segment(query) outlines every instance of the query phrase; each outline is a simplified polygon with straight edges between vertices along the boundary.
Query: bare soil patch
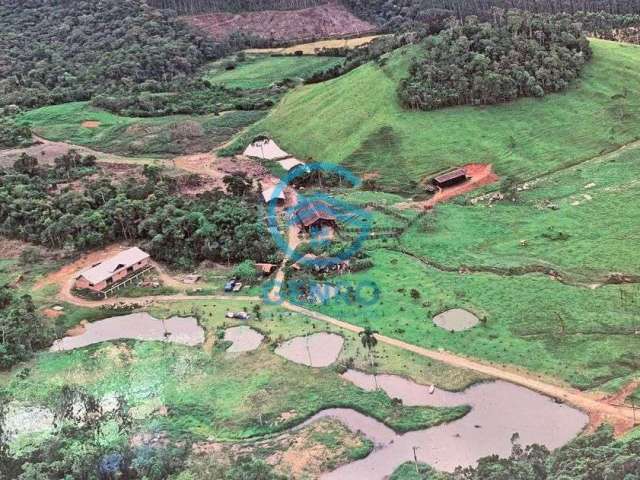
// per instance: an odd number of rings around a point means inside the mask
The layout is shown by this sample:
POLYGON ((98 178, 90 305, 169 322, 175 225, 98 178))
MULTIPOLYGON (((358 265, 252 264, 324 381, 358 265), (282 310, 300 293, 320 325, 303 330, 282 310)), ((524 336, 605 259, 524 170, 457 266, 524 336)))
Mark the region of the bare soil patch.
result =
POLYGON ((224 190, 225 186, 223 182, 224 177, 236 173, 244 173, 249 177, 260 181, 264 184, 274 184, 279 181, 263 166, 257 162, 241 156, 231 157, 218 157, 212 153, 197 154, 181 156, 174 159, 174 166, 178 169, 200 176, 196 183, 180 185, 181 193, 189 195, 198 194, 218 188, 224 190))
POLYGON ((377 28, 373 25, 356 17, 343 6, 336 3, 329 4, 304 9, 287 11, 269 11, 234 13, 215 13, 182 17, 190 24, 202 30, 215 39, 223 39, 236 32, 241 32, 268 39, 281 40, 312 40, 322 38, 356 35, 374 32, 377 28))
POLYGON ((349 454, 352 449, 361 448, 364 442, 363 435, 353 432, 336 419, 326 418, 298 430, 284 434, 272 439, 250 444, 237 444, 233 445, 218 443, 200 443, 192 446, 196 455, 195 459, 213 456, 218 460, 230 464, 239 457, 249 455, 268 455, 264 460, 275 467, 277 472, 292 479, 318 478, 325 472, 349 461, 349 454), (321 442, 324 438, 332 439, 331 445, 321 442))
POLYGON ((81 125, 83 128, 87 128, 91 129, 98 128, 101 124, 101 122, 100 121, 90 120, 86 120, 81 123, 81 125))
POLYGON ((0 236, 0 252, 2 252, 2 259, 13 259, 18 258, 25 249, 31 245, 20 240, 8 239, 0 236))

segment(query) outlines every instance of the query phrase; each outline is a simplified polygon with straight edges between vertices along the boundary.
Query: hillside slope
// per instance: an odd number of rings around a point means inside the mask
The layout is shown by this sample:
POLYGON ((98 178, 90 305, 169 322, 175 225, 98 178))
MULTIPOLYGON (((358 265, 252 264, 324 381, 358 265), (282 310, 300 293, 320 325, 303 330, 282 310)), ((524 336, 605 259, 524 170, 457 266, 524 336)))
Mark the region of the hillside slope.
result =
POLYGON ((301 40, 312 40, 324 38, 366 34, 377 30, 376 26, 355 16, 340 3, 331 2, 326 4, 301 9, 289 10, 279 10, 247 11, 238 13, 222 12, 201 14, 182 17, 190 24, 206 33, 213 38, 219 40, 224 39, 234 34, 242 33, 268 40, 278 41, 301 40))
POLYGON ((286 96, 272 113, 253 127, 249 133, 237 141, 238 147, 256 133, 267 133, 273 136, 285 150, 302 158, 342 163, 359 173, 376 172, 380 174, 378 184, 385 190, 407 192, 421 177, 448 167, 475 162, 492 163, 500 176, 515 176, 525 179, 596 156, 640 137, 640 99, 632 94, 640 80, 640 47, 593 39, 594 60, 585 68, 582 78, 565 93, 549 95, 543 99, 523 99, 509 104, 487 107, 460 107, 431 112, 415 112, 402 109, 397 102, 396 88, 398 82, 406 73, 410 57, 418 52, 414 49, 402 49, 390 55, 383 67, 370 63, 334 80, 297 89, 286 96))

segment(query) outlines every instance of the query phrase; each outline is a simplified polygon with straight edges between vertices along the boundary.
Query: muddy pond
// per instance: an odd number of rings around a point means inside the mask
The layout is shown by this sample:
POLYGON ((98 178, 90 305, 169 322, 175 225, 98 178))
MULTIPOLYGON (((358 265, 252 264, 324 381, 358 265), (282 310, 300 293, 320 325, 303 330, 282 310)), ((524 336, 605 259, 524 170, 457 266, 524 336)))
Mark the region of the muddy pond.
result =
POLYGON ((468 330, 479 324, 479 320, 477 316, 466 310, 457 308, 455 309, 448 310, 437 315, 433 318, 433 322, 438 326, 449 331, 456 331, 456 332, 468 330))
MULTIPOLYGON (((402 463, 413 460, 413 448, 417 447, 416 453, 419 461, 426 463, 439 470, 451 472, 458 466, 474 466, 478 459, 493 454, 508 456, 511 452, 511 438, 515 432, 519 435, 518 443, 525 445, 536 443, 555 449, 567 443, 582 431, 588 421, 588 417, 580 411, 525 388, 503 381, 494 381, 475 385, 459 393, 436 390, 430 395, 430 387, 393 375, 378 375, 376 379, 378 386, 391 397, 402 399, 405 405, 447 407, 469 405, 472 409, 466 416, 453 422, 432 428, 400 435, 376 420, 350 409, 332 409, 323 411, 308 420, 305 424, 327 417, 337 418, 350 428, 361 432, 375 443, 376 447, 368 457, 346 465, 322 476, 326 480, 371 480, 382 479, 389 475, 402 463)), ((365 390, 374 390, 375 384, 373 376, 349 369, 342 377, 365 390)))
POLYGON ((201 344, 204 340, 204 330, 197 324, 197 320, 192 317, 174 317, 164 320, 159 320, 147 313, 144 312, 112 317, 84 325, 84 331, 80 335, 65 337, 54 342, 51 351, 62 351, 71 350, 102 342, 123 339, 130 339, 148 341, 165 341, 192 346, 201 344))
POLYGON ((318 333, 302 337, 297 337, 285 342, 276 348, 275 353, 293 362, 313 367, 326 367, 334 363, 337 359, 342 349, 344 341, 343 337, 337 334, 325 333, 318 333))
POLYGON ((225 330, 224 339, 225 341, 232 342, 232 345, 225 351, 229 353, 238 353, 252 351, 257 349, 263 341, 264 336, 255 330, 247 326, 240 326, 229 328, 225 330))

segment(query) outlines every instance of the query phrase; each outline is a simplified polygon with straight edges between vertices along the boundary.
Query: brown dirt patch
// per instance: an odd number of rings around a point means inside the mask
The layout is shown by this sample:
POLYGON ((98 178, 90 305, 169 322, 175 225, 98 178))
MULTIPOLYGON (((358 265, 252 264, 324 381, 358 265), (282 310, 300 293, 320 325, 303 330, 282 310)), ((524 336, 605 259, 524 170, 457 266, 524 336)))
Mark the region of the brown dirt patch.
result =
POLYGON ((101 124, 101 122, 100 121, 90 120, 86 120, 81 123, 81 125, 83 128, 87 128, 91 129, 98 128, 101 124))
POLYGON ((299 10, 281 11, 268 11, 233 13, 214 13, 182 17, 190 24, 202 30, 215 39, 223 39, 236 32, 248 33, 263 38, 281 40, 312 40, 322 38, 356 35, 374 32, 377 28, 373 25, 356 17, 343 6, 337 3, 328 4, 299 10))
MULTIPOLYGON (((86 321, 82 321, 81 323, 69 329, 65 332, 65 336, 79 336, 85 333, 86 331, 86 321)), ((58 313, 62 313, 60 312, 55 312, 58 313)))
POLYGON ((274 184, 278 182, 264 166, 257 162, 241 156, 231 157, 217 157, 213 152, 176 157, 173 161, 175 168, 200 176, 197 181, 179 182, 181 194, 190 195, 199 194, 216 188, 224 190, 225 186, 223 182, 224 177, 233 173, 240 172, 265 184, 274 184))
POLYGON ((323 473, 349 462, 348 451, 362 446, 363 438, 359 435, 352 432, 338 421, 334 419, 323 419, 295 432, 284 434, 276 438, 255 443, 250 445, 244 444, 233 445, 217 443, 200 443, 193 446, 194 453, 199 456, 213 456, 219 461, 230 464, 237 458, 247 455, 265 456, 268 452, 272 452, 263 459, 269 464, 274 466, 277 472, 291 479, 312 478, 318 478, 323 473), (325 444, 319 439, 328 437, 337 440, 330 446, 325 444))
POLYGON ((0 252, 2 252, 2 259, 13 259, 18 258, 25 249, 30 246, 30 244, 19 240, 8 239, 0 236, 0 252))
POLYGON ((414 202, 406 202, 396 205, 397 208, 431 208, 437 204, 463 194, 468 193, 485 185, 493 183, 499 180, 499 177, 493 172, 491 164, 468 164, 463 167, 469 179, 461 184, 447 188, 439 189, 435 195, 426 201, 414 202))
POLYGON ((66 265, 60 269, 45 276, 34 285, 34 290, 38 290, 48 285, 61 285, 73 283, 74 274, 83 269, 87 268, 108 258, 128 248, 126 246, 115 244, 100 250, 95 251, 84 254, 78 259, 71 263, 66 265))

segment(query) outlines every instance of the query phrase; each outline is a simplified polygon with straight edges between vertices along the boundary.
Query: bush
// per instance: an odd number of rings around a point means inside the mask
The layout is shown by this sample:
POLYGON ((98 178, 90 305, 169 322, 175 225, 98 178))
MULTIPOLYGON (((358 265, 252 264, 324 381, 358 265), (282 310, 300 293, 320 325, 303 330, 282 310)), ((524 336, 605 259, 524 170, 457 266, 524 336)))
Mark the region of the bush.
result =
POLYGON ((256 263, 251 260, 245 260, 234 268, 233 272, 233 276, 242 281, 248 283, 252 283, 258 280, 258 271, 256 267, 256 263))

